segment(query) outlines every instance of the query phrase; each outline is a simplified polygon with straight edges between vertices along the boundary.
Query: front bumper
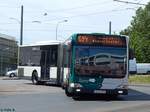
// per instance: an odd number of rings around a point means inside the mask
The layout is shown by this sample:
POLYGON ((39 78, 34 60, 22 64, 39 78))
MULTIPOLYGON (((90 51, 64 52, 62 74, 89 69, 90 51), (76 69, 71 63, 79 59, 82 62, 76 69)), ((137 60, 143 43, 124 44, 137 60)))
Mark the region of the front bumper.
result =
POLYGON ((71 89, 73 94, 77 95, 86 94, 98 94, 111 95, 127 95, 128 94, 128 90, 126 89, 105 89, 93 90, 82 88, 73 88, 71 89))

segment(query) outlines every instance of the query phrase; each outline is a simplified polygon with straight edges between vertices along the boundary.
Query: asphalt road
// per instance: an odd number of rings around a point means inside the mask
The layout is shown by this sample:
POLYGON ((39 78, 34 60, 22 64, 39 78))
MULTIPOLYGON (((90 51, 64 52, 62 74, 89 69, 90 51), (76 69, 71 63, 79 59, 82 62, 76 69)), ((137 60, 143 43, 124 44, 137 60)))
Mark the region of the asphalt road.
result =
POLYGON ((150 85, 136 85, 130 86, 129 95, 127 96, 120 96, 119 98, 115 99, 109 99, 105 97, 90 97, 82 98, 81 100, 77 101, 76 101, 69 97, 66 97, 63 90, 61 88, 48 86, 36 85, 32 85, 30 81, 22 80, 0 80, 0 111, 6 109, 15 109, 16 112, 150 112, 150 85))

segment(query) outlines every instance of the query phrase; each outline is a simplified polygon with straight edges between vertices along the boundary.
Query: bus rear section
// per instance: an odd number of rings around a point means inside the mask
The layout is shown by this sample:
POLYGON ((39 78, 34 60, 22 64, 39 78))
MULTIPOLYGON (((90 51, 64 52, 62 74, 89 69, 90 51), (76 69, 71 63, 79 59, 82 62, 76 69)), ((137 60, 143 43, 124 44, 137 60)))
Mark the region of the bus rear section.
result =
POLYGON ((19 60, 18 73, 20 77, 25 77, 23 78, 31 79, 34 84, 44 83, 60 85, 60 64, 60 58, 57 57, 61 54, 60 50, 61 46, 59 43, 49 43, 51 44, 37 45, 21 46, 19 51, 19 60))
POLYGON ((67 85, 65 89, 67 95, 71 95, 74 96, 84 94, 96 94, 119 95, 124 95, 128 94, 128 38, 124 36, 109 35, 93 34, 77 34, 72 37, 69 53, 70 55, 68 59, 70 60, 69 63, 69 74, 68 72, 66 81, 67 85))

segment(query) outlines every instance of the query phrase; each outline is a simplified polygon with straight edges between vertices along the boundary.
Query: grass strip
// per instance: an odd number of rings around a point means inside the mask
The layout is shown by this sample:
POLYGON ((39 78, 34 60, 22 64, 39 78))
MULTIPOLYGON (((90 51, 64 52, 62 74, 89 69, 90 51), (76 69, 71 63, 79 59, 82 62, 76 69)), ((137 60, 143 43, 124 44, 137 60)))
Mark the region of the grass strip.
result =
POLYGON ((150 84, 150 75, 130 75, 129 78, 129 83, 132 84, 150 84))

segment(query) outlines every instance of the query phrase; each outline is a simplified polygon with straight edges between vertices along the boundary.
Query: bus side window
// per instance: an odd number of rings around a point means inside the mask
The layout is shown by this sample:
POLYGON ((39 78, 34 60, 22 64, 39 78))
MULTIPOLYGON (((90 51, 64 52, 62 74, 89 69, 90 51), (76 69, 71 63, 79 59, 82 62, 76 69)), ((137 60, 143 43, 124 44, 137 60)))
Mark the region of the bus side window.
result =
POLYGON ((53 47, 52 49, 51 47, 51 51, 50 54, 51 52, 50 59, 50 65, 53 66, 57 66, 57 57, 58 59, 57 54, 57 47, 53 47))
POLYGON ((32 51, 31 56, 31 65, 34 66, 40 66, 40 61, 41 55, 41 51, 40 50, 38 51, 32 51))
POLYGON ((64 77, 65 81, 69 76, 70 72, 70 51, 68 50, 68 46, 64 46, 63 49, 63 57, 62 64, 64 77))
POLYGON ((68 67, 68 53, 65 47, 63 49, 63 58, 62 63, 63 61, 63 67, 68 67))
POLYGON ((53 51, 51 55, 51 61, 54 66, 58 65, 57 64, 57 51, 53 51))
POLYGON ((71 57, 72 57, 71 47, 69 46, 67 46, 66 51, 66 57, 67 61, 65 62, 67 62, 68 74, 69 76, 70 74, 70 72, 72 59, 71 57))

